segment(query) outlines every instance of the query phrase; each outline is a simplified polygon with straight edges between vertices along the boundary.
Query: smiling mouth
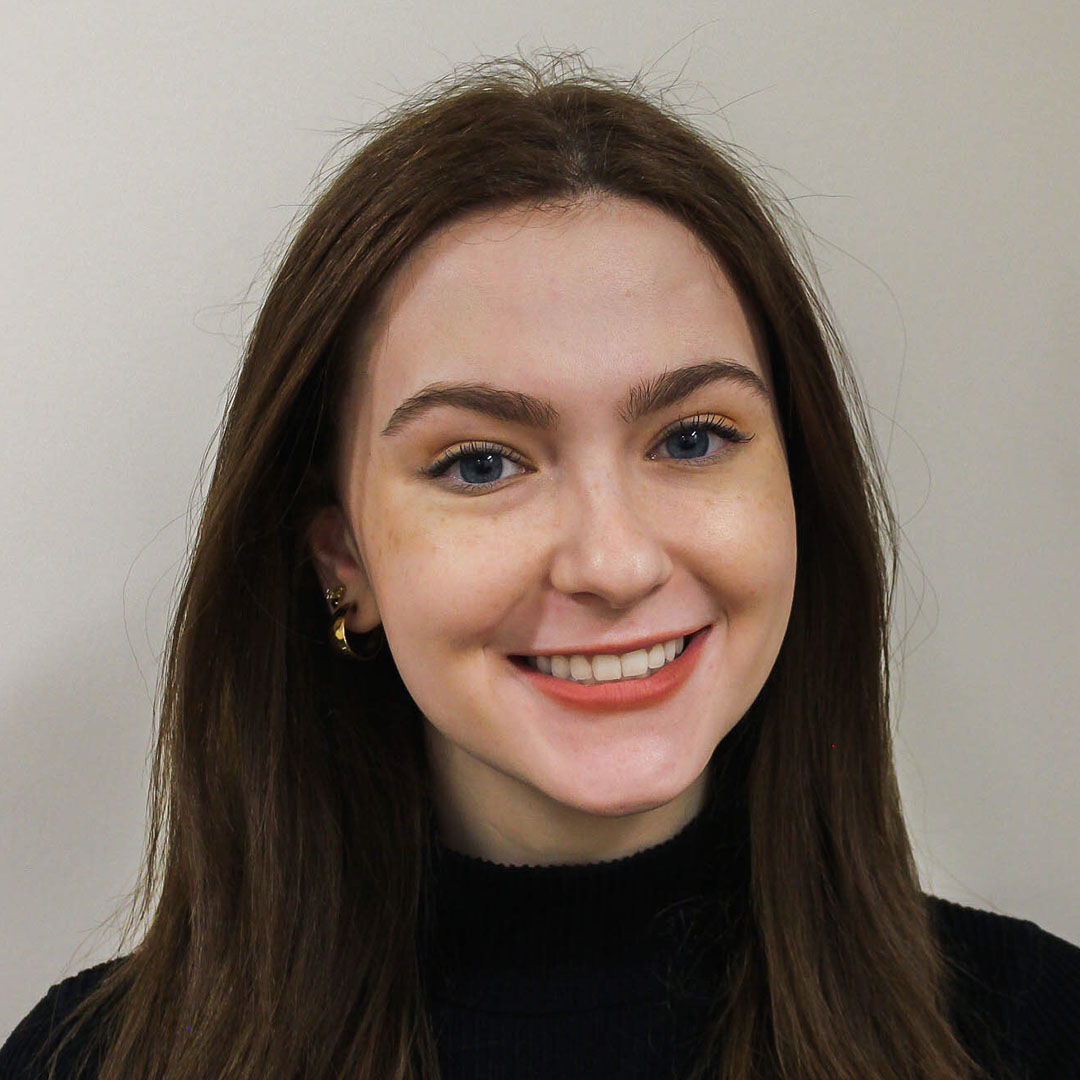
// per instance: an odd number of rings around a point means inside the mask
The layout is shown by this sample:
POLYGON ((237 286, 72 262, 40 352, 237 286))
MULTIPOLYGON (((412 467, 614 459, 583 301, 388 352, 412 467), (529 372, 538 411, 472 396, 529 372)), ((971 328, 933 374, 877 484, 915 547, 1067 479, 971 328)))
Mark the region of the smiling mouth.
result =
MULTIPOLYGON (((537 670, 528 662, 535 659, 535 657, 526 657, 522 655, 509 655, 508 658, 519 667, 524 667, 530 670, 537 670)), ((703 633, 711 628, 712 624, 708 624, 685 636, 683 640, 683 652, 692 641, 703 633)), ((551 655, 560 655, 568 657, 576 654, 568 653, 556 653, 551 655)), ((594 655, 624 655, 622 654, 590 654, 587 658, 592 659, 594 655)), ((643 646, 644 649, 652 648, 643 646)))

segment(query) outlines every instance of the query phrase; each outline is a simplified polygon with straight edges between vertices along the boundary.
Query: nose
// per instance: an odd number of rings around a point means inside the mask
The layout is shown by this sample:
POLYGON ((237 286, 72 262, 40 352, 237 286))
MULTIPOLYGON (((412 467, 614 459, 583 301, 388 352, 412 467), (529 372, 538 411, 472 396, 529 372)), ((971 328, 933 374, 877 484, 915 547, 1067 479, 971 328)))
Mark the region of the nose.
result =
POLYGON ((672 562, 664 543, 660 522, 651 517, 646 506, 618 476, 615 469, 595 470, 565 495, 560 509, 550 573, 551 585, 566 595, 589 594, 602 597, 612 609, 630 608, 665 582, 671 574, 672 562))

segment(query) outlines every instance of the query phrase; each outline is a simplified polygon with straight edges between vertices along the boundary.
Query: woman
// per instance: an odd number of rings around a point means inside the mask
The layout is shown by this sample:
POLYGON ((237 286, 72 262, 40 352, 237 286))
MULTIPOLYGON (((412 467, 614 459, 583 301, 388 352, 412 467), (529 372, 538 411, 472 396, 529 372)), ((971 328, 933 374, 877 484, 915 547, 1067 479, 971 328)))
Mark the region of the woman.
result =
POLYGON ((168 650, 140 917, 161 892, 142 939, 131 951, 53 988, 0 1052, 3 1075, 55 1076, 132 1077, 877 1077, 1058 1077, 1080 1068, 1080 949, 1029 922, 951 904, 920 892, 892 760, 886 647, 897 536, 868 427, 839 340, 765 199, 729 151, 629 86, 588 72, 563 77, 515 62, 489 65, 401 108, 374 131, 311 210, 277 273, 247 347, 168 650))

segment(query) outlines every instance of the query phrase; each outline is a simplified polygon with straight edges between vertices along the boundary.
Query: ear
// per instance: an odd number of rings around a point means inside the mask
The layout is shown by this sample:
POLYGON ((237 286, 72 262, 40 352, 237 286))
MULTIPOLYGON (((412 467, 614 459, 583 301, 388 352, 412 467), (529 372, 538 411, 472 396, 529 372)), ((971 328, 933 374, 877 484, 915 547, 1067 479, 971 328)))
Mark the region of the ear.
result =
POLYGON ((355 605, 346 618, 347 630, 363 633, 374 629, 381 620, 373 591, 344 515, 337 505, 328 505, 317 511, 307 531, 308 544, 323 591, 343 584, 346 590, 343 603, 355 605))

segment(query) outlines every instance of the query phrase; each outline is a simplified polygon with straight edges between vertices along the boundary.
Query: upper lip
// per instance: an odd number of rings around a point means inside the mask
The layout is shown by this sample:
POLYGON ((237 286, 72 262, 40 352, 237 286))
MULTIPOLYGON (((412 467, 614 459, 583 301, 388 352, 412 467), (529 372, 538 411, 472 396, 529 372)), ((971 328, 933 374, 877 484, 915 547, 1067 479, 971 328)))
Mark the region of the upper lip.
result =
POLYGON ((704 628, 702 625, 694 628, 662 635, 652 635, 628 640, 623 642, 584 646, 562 647, 551 649, 511 654, 517 656, 531 657, 542 656, 561 656, 582 655, 586 656, 603 655, 618 655, 644 648, 649 648, 654 645, 681 637, 687 637, 704 628))

